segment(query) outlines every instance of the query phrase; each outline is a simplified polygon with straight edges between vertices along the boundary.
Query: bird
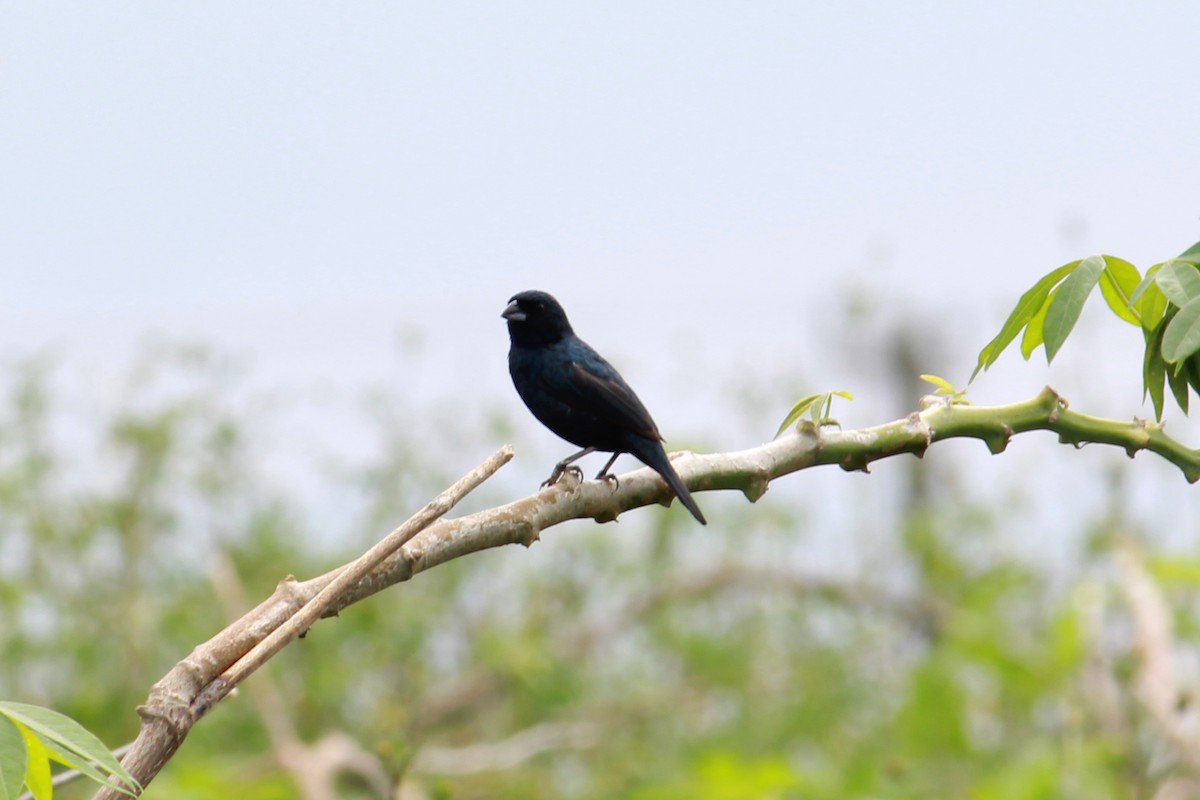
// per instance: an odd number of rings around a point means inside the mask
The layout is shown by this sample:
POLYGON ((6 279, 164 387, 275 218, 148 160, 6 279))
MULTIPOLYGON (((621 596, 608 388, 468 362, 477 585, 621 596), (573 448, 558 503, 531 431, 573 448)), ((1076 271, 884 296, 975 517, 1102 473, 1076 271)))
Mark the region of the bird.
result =
POLYGON ((510 375, 518 394, 535 417, 558 436, 583 449, 558 462, 544 486, 554 484, 568 468, 579 472, 571 463, 597 450, 613 454, 595 479, 618 481, 607 472, 622 453, 631 454, 658 473, 699 523, 706 524, 705 517, 667 457, 660 432, 645 406, 615 368, 575 333, 560 302, 544 291, 530 290, 513 295, 501 315, 506 320, 510 341, 508 360, 510 375))

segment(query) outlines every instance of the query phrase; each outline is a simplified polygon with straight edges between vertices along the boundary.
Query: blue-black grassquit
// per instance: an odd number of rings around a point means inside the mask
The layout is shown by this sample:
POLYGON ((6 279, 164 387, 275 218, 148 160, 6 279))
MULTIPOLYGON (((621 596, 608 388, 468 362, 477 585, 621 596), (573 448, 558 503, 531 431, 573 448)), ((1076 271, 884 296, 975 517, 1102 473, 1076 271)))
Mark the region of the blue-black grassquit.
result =
POLYGON ((629 452, 661 475, 683 504, 701 524, 706 524, 705 518, 668 459, 659 432, 648 411, 614 367, 575 334, 562 307, 551 295, 540 291, 525 291, 513 296, 503 313, 510 334, 509 371, 518 393, 535 417, 560 437, 584 449, 558 463, 547 484, 555 482, 573 461, 594 451, 610 452, 614 455, 596 477, 616 480, 607 472, 620 454, 629 452))

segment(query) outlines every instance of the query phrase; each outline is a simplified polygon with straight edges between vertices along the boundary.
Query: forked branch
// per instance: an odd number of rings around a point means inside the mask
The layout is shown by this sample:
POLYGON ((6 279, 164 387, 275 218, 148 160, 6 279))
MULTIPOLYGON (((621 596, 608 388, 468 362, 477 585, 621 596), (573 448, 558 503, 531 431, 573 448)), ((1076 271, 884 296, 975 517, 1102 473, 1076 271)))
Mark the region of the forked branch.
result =
MULTIPOLYGON (((145 786, 179 748, 192 726, 233 688, 316 621, 429 568, 467 554, 507 544, 531 545, 543 530, 577 517, 609 522, 627 510, 673 499, 666 483, 647 467, 620 477, 618 487, 607 481, 580 481, 569 473, 556 484, 512 503, 455 519, 439 519, 460 499, 512 458, 512 449, 505 446, 354 562, 307 581, 286 578, 268 599, 195 650, 152 687, 147 703, 139 708, 143 726, 123 764, 145 786)), ((1178 466, 1190 483, 1200 479, 1200 453, 1167 436, 1159 424, 1139 419, 1127 422, 1090 417, 1070 410, 1062 397, 1048 387, 1029 401, 982 408, 932 396, 924 399, 921 410, 894 422, 858 430, 832 430, 804 423, 797 432, 745 451, 702 455, 683 453, 673 463, 692 492, 737 489, 753 502, 763 495, 774 478, 814 466, 834 463, 847 470, 866 470, 871 462, 902 453, 922 455, 935 441, 965 437, 981 439, 994 454, 1003 451, 1013 435, 1037 429, 1056 432, 1061 442, 1078 446, 1095 443, 1119 446, 1131 456, 1148 449, 1178 466)), ((113 800, 123 795, 106 787, 96 797, 113 800)))

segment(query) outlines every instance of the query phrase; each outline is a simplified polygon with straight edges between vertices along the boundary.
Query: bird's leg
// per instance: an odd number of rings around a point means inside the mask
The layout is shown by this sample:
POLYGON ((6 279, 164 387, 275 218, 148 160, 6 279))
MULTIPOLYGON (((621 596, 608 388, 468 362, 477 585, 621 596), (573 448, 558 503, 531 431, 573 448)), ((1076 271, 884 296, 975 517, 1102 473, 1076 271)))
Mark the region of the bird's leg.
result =
POLYGON ((579 468, 569 466, 576 460, 595 451, 595 447, 587 447, 562 460, 556 464, 551 475, 546 481, 542 483, 542 488, 555 484, 569 468, 581 476, 582 472, 579 468))
POLYGON ((609 470, 621 454, 620 452, 615 452, 599 473, 596 476, 596 480, 603 480, 606 482, 612 482, 614 490, 619 488, 619 480, 617 476, 608 474, 609 470))

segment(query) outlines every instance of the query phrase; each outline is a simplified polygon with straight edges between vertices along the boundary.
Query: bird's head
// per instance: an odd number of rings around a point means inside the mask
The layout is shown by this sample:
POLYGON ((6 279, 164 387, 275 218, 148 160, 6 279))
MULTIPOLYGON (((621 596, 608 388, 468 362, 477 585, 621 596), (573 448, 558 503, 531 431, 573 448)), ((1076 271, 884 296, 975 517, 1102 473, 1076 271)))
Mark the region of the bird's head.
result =
POLYGON ((524 345, 551 344, 560 340, 573 332, 564 310, 554 297, 543 291, 530 290, 521 292, 513 296, 502 313, 502 317, 506 320, 512 343, 524 345))

